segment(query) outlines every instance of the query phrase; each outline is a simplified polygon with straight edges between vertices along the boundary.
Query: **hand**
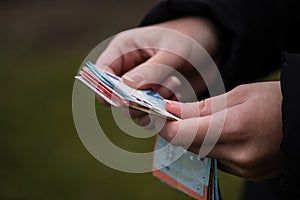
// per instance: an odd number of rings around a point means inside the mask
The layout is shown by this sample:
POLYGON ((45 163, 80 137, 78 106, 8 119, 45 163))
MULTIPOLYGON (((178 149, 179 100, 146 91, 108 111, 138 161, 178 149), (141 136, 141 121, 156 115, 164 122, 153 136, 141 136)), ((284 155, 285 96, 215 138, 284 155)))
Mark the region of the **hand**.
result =
MULTIPOLYGON (((188 56, 193 53, 191 43, 186 37, 175 38, 169 35, 170 32, 163 31, 158 34, 153 34, 153 28, 163 28, 162 30, 170 29, 183 34, 193 39, 203 46, 210 55, 215 56, 218 51, 218 38, 216 32, 212 23, 205 19, 198 17, 185 17, 147 27, 139 28, 123 32, 117 35, 110 43, 104 52, 100 56, 96 64, 99 68, 104 68, 110 72, 123 77, 123 81, 134 88, 147 89, 152 89, 158 92, 164 97, 170 99, 174 98, 174 90, 181 85, 181 81, 176 76, 172 76, 172 72, 164 67, 166 66, 175 69, 182 73, 190 82, 197 93, 201 93, 206 89, 205 84, 201 83, 202 79, 200 75, 195 75, 195 70, 186 60, 179 56, 172 53, 173 49, 161 50, 162 49, 144 48, 148 46, 166 46, 177 47, 182 54, 188 56), (129 51, 136 48, 137 50, 129 51)), ((201 57, 200 52, 196 52, 197 59, 201 62, 199 58, 201 57)))
MULTIPOLYGON (((203 18, 197 17, 185 17, 147 27, 139 28, 123 32, 116 36, 110 43, 104 52, 100 56, 96 64, 98 67, 103 68, 112 73, 122 77, 124 82, 135 88, 144 89, 151 89, 161 94, 164 98, 169 99, 185 101, 190 98, 190 92, 186 92, 186 83, 179 79, 179 77, 173 74, 171 69, 175 69, 180 72, 191 85, 191 87, 198 96, 207 90, 206 85, 197 71, 183 58, 168 51, 150 48, 145 48, 145 46, 171 46, 176 45, 180 48, 179 50, 183 55, 196 54, 199 64, 201 63, 201 52, 192 52, 193 50, 190 40, 184 40, 170 37, 169 32, 163 31, 157 36, 152 34, 152 28, 160 28, 173 30, 183 34, 193 39, 200 44, 212 56, 216 58, 218 53, 218 38, 215 28, 211 22, 203 18), (169 65, 169 70, 164 67, 169 65), (132 51, 129 49, 138 49, 132 51)), ((131 117, 140 119, 141 125, 146 125, 150 121, 149 116, 133 110, 131 117)), ((201 74, 213 78, 213 73, 208 69, 207 74, 201 74)), ((98 97, 99 100, 104 103, 102 99, 98 97)))
POLYGON ((195 124, 199 123, 196 135, 189 149, 197 154, 213 117, 217 119, 225 113, 225 123, 218 141, 211 152, 208 155, 208 157, 217 158, 219 162, 219 168, 224 171, 250 180, 263 180, 278 175, 281 171, 281 157, 280 144, 282 136, 281 108, 282 96, 279 82, 267 82, 265 83, 257 83, 239 86, 225 94, 198 102, 184 104, 176 102, 171 102, 167 104, 168 111, 180 116, 182 116, 183 120, 174 122, 168 122, 160 133, 166 139, 177 145, 182 145, 189 136, 191 128, 195 124), (226 97, 226 106, 218 106, 213 112, 210 105, 213 100, 217 102, 222 97, 226 97), (177 140, 172 140, 176 134, 177 140), (199 110, 199 112, 194 111, 199 110))

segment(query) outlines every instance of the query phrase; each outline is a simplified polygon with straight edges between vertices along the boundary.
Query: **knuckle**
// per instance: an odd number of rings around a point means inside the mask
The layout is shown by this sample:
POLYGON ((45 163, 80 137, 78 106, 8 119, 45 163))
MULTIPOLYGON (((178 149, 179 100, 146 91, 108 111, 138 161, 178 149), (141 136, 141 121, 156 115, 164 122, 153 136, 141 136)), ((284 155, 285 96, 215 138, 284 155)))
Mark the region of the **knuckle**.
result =
POLYGON ((235 95, 233 94, 238 94, 242 88, 242 85, 240 85, 232 89, 229 93, 230 94, 235 95))
POLYGON ((248 180, 254 180, 257 175, 258 170, 257 172, 255 165, 256 167, 256 161, 245 157, 239 157, 241 158, 237 158, 236 163, 236 171, 237 175, 248 180))
POLYGON ((202 100, 198 103, 198 107, 200 114, 200 115, 204 115, 208 113, 209 113, 209 112, 211 108, 211 99, 209 98, 202 100))
POLYGON ((128 47, 133 45, 133 41, 130 35, 125 32, 121 32, 123 33, 120 33, 114 37, 110 43, 110 46, 117 47, 123 49, 127 49, 124 47, 128 47))
POLYGON ((247 170, 255 167, 256 165, 257 167, 258 162, 257 158, 256 158, 254 153, 253 152, 246 149, 238 152, 235 156, 233 161, 237 164, 236 165, 242 169, 247 170))
POLYGON ((248 87, 247 84, 244 84, 240 85, 236 87, 235 88, 228 92, 228 97, 232 97, 237 98, 241 96, 246 92, 248 87))
POLYGON ((202 101, 198 102, 198 108, 200 111, 203 110, 205 104, 204 101, 206 100, 200 100, 202 101))

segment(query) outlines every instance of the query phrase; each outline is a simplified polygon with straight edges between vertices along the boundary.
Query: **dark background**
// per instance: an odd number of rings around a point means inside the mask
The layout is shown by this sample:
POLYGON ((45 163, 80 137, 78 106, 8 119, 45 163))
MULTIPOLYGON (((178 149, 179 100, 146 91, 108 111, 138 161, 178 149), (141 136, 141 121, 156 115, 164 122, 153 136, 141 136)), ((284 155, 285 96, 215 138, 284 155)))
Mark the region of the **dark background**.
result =
MULTIPOLYGON (((100 1, 92 0, 72 0, 49 1, 41 0, 37 1, 29 0, 1 0, 0 5, 0 59, 1 63, 0 86, 0 199, 58 199, 144 199, 192 199, 185 195, 164 185, 150 174, 129 174, 110 169, 92 157, 87 151, 79 139, 73 123, 72 112, 72 89, 74 81, 74 76, 86 56, 97 44, 120 31, 135 27, 153 4, 153 0, 100 1)), ((235 200, 240 194, 242 180, 222 173, 220 178, 222 192, 225 200, 235 200)), ((113 136, 119 133, 110 117, 105 117, 104 121, 113 136)), ((96 109, 104 115, 109 114, 108 109, 98 104, 96 109)), ((147 145, 152 149, 152 142, 147 145)))

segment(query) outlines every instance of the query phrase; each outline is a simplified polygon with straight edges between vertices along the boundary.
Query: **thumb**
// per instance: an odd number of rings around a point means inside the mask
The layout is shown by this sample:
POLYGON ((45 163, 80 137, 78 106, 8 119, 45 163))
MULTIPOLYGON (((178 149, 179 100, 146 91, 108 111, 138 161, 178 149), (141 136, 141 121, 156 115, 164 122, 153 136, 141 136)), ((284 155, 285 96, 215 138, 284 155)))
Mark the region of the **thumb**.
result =
POLYGON ((164 80, 175 70, 173 69, 178 69, 185 64, 185 60, 174 54, 169 52, 164 51, 160 51, 145 62, 134 68, 122 76, 123 81, 130 86, 134 88, 147 89, 154 85, 158 84, 163 85, 164 80))

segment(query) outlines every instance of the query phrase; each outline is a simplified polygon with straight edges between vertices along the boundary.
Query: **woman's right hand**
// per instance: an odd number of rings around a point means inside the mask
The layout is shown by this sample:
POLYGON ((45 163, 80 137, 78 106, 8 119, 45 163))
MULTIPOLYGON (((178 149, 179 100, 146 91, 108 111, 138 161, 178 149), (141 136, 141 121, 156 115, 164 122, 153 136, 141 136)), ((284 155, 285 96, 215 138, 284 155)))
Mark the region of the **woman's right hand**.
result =
POLYGON ((172 73, 176 70, 182 74, 190 83, 192 87, 198 95, 205 91, 206 87, 200 75, 195 72, 195 68, 180 56, 192 58, 195 62, 192 64, 201 65, 201 52, 203 49, 195 49, 195 41, 201 45, 210 55, 216 55, 218 51, 218 38, 213 24, 209 21, 200 17, 184 17, 154 25, 130 30, 118 34, 110 43, 104 52, 100 56, 95 65, 121 77, 125 83, 134 88, 145 89, 151 89, 161 94, 164 98, 171 99, 175 99, 174 94, 178 97, 183 97, 184 90, 180 78, 172 73), (176 31, 175 37, 166 29, 176 31), (173 52, 179 52, 181 56, 171 53, 173 52), (153 47, 160 47, 165 49, 153 48, 153 47))

